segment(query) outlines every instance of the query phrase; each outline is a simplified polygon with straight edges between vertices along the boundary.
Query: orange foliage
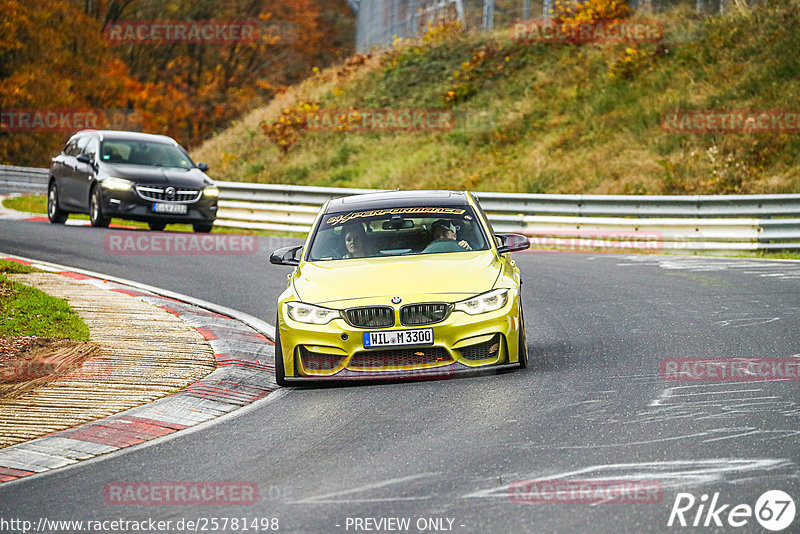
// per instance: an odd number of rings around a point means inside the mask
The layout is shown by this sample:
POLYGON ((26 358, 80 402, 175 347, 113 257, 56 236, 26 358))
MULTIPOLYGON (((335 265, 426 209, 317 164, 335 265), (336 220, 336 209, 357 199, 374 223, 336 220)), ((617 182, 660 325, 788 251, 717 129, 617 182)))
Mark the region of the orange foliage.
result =
POLYGON ((562 1, 556 0, 554 7, 556 22, 561 22, 567 24, 591 24, 603 21, 615 20, 627 17, 630 13, 630 9, 627 5, 627 0, 568 0, 562 1))
MULTIPOLYGON (((170 135, 187 145, 196 144, 244 113, 260 105, 287 86, 301 81, 315 64, 323 66, 351 52, 352 17, 345 1, 334 7, 323 0, 230 0, 223 2, 204 0, 167 0, 162 2, 101 0, 0 0, 0 109, 132 109, 142 118, 144 131, 170 135), (123 21, 210 20, 225 21, 255 21, 259 29, 257 42, 142 44, 111 45, 102 32, 106 24, 123 21)), ((62 145, 68 133, 0 133, 0 163, 45 166, 62 145)))
POLYGON ((277 144, 282 153, 286 153, 292 146, 298 142, 301 134, 307 130, 308 126, 308 115, 314 113, 319 110, 319 104, 315 102, 308 102, 300 101, 292 108, 287 108, 283 109, 280 116, 277 121, 270 123, 262 121, 260 125, 265 135, 272 141, 277 144))

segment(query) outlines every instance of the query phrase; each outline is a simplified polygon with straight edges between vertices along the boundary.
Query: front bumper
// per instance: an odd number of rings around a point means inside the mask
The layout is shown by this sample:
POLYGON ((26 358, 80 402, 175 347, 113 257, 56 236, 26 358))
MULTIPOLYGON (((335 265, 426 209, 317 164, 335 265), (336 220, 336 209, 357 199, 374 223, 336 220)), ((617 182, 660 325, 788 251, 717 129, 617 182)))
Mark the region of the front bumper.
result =
POLYGON ((334 376, 324 377, 315 376, 303 377, 286 377, 285 381, 289 384, 299 385, 318 382, 334 385, 338 383, 380 381, 380 382, 424 380, 445 380, 460 377, 470 377, 490 375, 519 368, 517 363, 508 363, 488 365, 476 367, 468 367, 458 363, 455 363, 445 368, 398 371, 392 371, 363 373, 344 370, 334 376))
POLYGON ((519 337, 518 297, 515 293, 503 309, 475 316, 455 310, 442 322, 426 326, 396 326, 378 329, 364 329, 351 326, 343 319, 336 319, 325 325, 311 325, 294 321, 286 315, 285 303, 279 303, 278 322, 286 381, 325 380, 383 380, 417 378, 434 379, 511 367, 518 365, 519 337), (432 328, 434 342, 426 345, 378 348, 364 348, 363 333, 390 330, 410 330, 419 328, 432 328))
POLYGON ((114 190, 100 187, 102 207, 105 216, 145 222, 156 221, 168 224, 183 223, 189 224, 196 223, 212 224, 216 220, 217 208, 217 198, 203 195, 195 202, 185 204, 187 208, 187 214, 170 214, 154 212, 152 207, 154 202, 142 198, 133 190, 114 190))

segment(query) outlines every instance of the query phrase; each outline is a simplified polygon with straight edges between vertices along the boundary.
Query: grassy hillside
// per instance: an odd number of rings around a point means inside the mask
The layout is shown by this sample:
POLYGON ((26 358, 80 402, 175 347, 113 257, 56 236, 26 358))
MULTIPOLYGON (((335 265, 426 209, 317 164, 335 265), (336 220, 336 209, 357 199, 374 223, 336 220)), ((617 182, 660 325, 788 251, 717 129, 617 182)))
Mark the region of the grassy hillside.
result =
MULTIPOLYGON (((507 28, 492 35, 470 35, 444 30, 420 43, 404 43, 385 53, 351 59, 348 64, 325 70, 240 121, 192 152, 195 159, 211 163, 211 175, 218 180, 376 188, 451 188, 475 190, 562 193, 653 194, 720 193, 783 193, 800 191, 800 133, 740 133, 679 135, 661 131, 661 112, 671 109, 800 109, 800 0, 775 0, 743 13, 736 11, 711 19, 698 19, 692 10, 676 10, 658 15, 666 30, 662 43, 526 44, 512 42, 507 28), (282 111, 304 100, 318 103, 321 108, 452 108, 458 119, 453 131, 401 133, 306 132, 284 155, 264 134, 258 123, 278 121, 282 111)), ((634 18, 655 18, 634 13, 634 18)))

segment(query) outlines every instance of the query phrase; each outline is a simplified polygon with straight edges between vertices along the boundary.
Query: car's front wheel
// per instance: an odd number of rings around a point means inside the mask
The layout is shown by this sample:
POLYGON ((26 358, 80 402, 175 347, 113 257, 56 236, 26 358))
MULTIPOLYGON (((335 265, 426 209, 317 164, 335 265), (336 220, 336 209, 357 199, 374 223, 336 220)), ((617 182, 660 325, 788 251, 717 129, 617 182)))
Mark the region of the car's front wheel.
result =
POLYGON ((69 214, 61 209, 59 205, 57 187, 55 181, 53 181, 48 188, 48 201, 47 208, 49 221, 53 224, 63 224, 67 219, 69 214))
POLYGON ((195 232, 202 233, 210 233, 213 227, 213 224, 200 223, 196 223, 192 225, 195 232))
POLYGON ((99 188, 94 188, 91 194, 90 201, 90 222, 93 227, 108 227, 110 222, 110 217, 105 216, 102 209, 102 205, 99 188))
POLYGON ((520 325, 519 329, 518 358, 519 368, 523 369, 528 367, 528 353, 525 329, 523 311, 521 303, 520 302, 519 311, 519 319, 520 325))
POLYGON ((280 336, 279 324, 276 315, 275 332, 275 349, 274 353, 275 363, 275 377, 276 383, 280 386, 286 386, 287 384, 285 376, 285 371, 280 336))

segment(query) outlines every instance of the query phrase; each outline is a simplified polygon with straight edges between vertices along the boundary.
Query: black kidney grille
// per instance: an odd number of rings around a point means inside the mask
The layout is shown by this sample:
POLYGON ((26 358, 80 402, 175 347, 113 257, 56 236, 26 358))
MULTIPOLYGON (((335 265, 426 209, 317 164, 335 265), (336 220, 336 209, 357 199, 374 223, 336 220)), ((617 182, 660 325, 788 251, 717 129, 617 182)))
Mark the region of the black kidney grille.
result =
POLYGON ((415 304, 402 307, 400 312, 401 324, 408 326, 414 326, 434 324, 443 321, 449 313, 451 305, 443 303, 425 303, 423 304, 415 304))
POLYGON ((393 308, 386 306, 384 307, 366 307, 352 308, 345 310, 344 314, 347 321, 350 325, 361 328, 381 328, 394 326, 395 322, 395 313, 393 308))

